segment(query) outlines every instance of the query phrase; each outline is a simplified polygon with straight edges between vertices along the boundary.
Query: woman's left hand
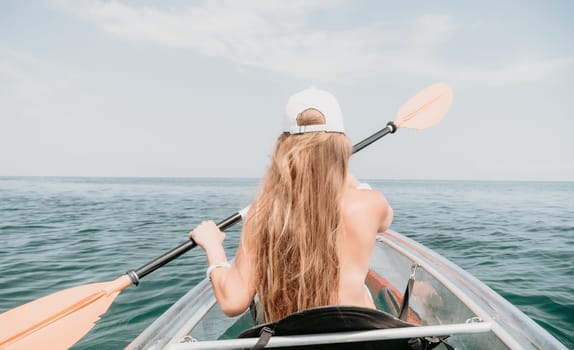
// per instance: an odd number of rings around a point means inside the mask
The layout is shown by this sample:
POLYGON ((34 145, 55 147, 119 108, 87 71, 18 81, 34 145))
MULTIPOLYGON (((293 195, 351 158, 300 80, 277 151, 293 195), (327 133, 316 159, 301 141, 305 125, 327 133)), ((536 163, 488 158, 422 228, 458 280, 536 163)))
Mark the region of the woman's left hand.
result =
POLYGON ((207 251, 213 247, 220 246, 225 238, 225 233, 221 231, 213 221, 204 221, 197 226, 194 230, 189 233, 189 237, 194 241, 206 251, 207 251))

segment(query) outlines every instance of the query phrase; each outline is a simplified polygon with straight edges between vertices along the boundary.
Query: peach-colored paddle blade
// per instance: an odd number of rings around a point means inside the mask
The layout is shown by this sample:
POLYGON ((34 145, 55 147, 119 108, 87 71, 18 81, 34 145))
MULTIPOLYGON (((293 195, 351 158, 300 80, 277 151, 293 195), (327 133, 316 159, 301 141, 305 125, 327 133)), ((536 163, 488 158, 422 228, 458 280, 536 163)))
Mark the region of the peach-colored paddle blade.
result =
POLYGON ((33 301, 0 314, 0 349, 5 350, 28 349, 67 349, 77 342, 93 327, 95 323, 108 308, 120 292, 131 284, 130 278, 125 275, 111 281, 92 284, 70 288, 33 301))
POLYGON ((443 83, 437 83, 426 88, 413 97, 401 107, 394 122, 398 128, 425 129, 431 127, 440 121, 449 110, 452 103, 453 94, 451 88, 447 85, 443 83))

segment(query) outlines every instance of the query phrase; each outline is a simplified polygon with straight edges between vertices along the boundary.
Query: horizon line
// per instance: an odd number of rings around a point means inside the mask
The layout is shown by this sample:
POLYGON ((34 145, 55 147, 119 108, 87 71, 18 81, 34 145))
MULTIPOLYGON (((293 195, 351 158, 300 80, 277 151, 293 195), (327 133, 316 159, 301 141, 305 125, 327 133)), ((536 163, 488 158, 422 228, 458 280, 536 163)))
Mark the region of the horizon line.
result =
MULTIPOLYGON (((0 179, 5 178, 56 178, 71 179, 75 178, 94 179, 187 179, 191 180, 195 179, 232 180, 261 180, 263 177, 241 176, 237 176, 233 177, 229 176, 137 176, 115 175, 0 175, 0 179)), ((500 178, 496 179, 472 178, 374 178, 362 177, 358 180, 367 181, 447 181, 455 181, 462 182, 466 181, 471 182, 574 182, 574 178, 570 180, 566 179, 508 179, 500 178)))

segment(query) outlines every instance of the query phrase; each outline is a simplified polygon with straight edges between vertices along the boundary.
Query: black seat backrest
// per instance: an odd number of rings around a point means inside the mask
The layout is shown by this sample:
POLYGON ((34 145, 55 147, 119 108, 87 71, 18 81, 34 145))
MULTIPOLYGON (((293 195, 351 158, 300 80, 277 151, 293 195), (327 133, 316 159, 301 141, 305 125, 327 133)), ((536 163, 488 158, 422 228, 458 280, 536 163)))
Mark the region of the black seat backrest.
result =
MULTIPOLYGON (((263 328, 272 329, 274 335, 286 336, 291 335, 302 335, 326 333, 359 331, 405 327, 412 327, 416 325, 405 322, 391 315, 379 310, 350 306, 328 306, 313 308, 295 313, 276 322, 260 325, 249 329, 240 334, 239 338, 259 337, 263 328)), ((362 350, 371 349, 393 349, 402 350, 425 349, 424 339, 399 339, 376 341, 330 344, 308 346, 286 347, 280 349, 338 349, 358 349, 362 350)))

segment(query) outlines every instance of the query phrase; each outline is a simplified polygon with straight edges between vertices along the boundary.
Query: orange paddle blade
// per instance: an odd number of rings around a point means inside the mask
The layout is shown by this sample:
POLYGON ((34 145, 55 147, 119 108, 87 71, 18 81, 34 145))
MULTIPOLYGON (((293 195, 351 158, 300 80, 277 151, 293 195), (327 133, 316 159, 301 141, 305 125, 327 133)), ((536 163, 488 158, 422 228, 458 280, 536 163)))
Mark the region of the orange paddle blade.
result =
POLYGON ((426 88, 413 97, 401 107, 394 122, 398 128, 425 129, 431 127, 440 121, 449 110, 452 103, 453 95, 451 88, 447 85, 443 83, 437 83, 426 88))
POLYGON ((0 348, 4 350, 29 349, 40 349, 48 347, 52 349, 68 349, 86 334, 106 311, 120 292, 131 284, 129 277, 125 275, 112 281, 97 283, 75 287, 58 292, 20 306, 0 314, 0 348))

